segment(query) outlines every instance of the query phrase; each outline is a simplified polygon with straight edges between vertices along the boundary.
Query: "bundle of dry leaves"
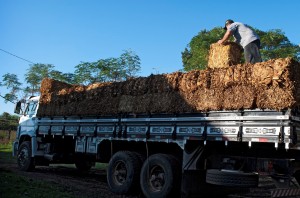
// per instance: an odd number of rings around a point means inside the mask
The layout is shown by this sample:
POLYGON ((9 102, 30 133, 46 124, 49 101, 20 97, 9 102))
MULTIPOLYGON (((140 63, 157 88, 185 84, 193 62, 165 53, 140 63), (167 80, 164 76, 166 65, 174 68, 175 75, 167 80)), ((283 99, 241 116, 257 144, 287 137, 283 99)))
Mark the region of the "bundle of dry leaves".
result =
MULTIPOLYGON (((43 80, 41 86, 41 96, 38 116, 66 116, 70 115, 83 116, 106 116, 126 113, 127 114, 185 113, 202 112, 214 110, 265 109, 271 109, 280 110, 288 108, 292 108, 299 105, 300 101, 300 63, 291 58, 282 58, 254 64, 240 64, 230 65, 236 61, 223 55, 224 60, 227 57, 227 63, 220 67, 209 67, 205 70, 194 70, 186 73, 182 72, 176 72, 168 74, 152 75, 145 77, 134 78, 126 81, 120 82, 97 83, 86 86, 80 85, 72 85, 48 78, 43 80)), ((232 50, 228 45, 227 50, 232 50)), ((211 47, 211 51, 215 48, 211 47)))

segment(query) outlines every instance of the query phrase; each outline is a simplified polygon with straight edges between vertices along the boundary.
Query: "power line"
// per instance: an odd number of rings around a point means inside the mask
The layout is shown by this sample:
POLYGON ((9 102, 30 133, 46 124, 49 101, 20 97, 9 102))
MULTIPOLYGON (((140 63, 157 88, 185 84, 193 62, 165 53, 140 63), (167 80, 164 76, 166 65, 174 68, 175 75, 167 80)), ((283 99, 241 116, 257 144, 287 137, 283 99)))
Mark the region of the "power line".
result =
POLYGON ((35 64, 34 62, 28 60, 18 56, 7 51, 0 48, 0 50, 10 55, 18 58, 25 61, 30 63, 35 64))

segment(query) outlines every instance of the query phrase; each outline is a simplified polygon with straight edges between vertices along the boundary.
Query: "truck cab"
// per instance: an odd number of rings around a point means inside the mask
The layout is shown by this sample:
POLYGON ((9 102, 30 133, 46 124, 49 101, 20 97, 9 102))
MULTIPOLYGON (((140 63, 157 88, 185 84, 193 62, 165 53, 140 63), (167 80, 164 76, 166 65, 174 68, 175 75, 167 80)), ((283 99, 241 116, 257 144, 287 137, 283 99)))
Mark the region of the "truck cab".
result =
POLYGON ((18 152, 19 146, 20 146, 22 142, 27 141, 31 143, 31 152, 27 154, 32 157, 35 155, 36 146, 35 141, 30 141, 36 139, 36 135, 37 123, 36 115, 39 103, 39 96, 33 96, 26 100, 22 100, 16 103, 14 113, 20 115, 18 128, 17 130, 16 139, 13 143, 13 156, 16 156, 18 152), (22 111, 22 106, 26 110, 22 111))

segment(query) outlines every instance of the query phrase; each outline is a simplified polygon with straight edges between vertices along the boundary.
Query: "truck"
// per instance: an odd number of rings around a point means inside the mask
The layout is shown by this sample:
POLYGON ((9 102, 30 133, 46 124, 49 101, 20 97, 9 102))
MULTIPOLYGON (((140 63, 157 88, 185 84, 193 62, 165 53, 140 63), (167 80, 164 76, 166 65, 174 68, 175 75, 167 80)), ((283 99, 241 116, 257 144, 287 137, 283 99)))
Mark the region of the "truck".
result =
POLYGON ((87 171, 97 163, 107 163, 107 183, 112 192, 122 195, 135 195, 141 193, 146 197, 201 197, 217 195, 222 190, 223 195, 235 193, 253 193, 257 189, 263 190, 270 197, 293 196, 299 195, 300 169, 300 110, 296 108, 280 110, 266 109, 253 109, 227 110, 174 114, 163 113, 151 114, 130 114, 114 116, 37 116, 40 97, 36 96, 16 104, 15 113, 21 114, 16 139, 13 144, 13 155, 17 157, 18 167, 24 171, 31 171, 37 166, 44 166, 57 163, 72 163, 81 171, 87 171), (22 104, 26 106, 25 111, 21 111, 22 104))
POLYGON ((58 163, 73 163, 79 171, 87 171, 98 163, 107 163, 107 183, 112 192, 121 195, 152 197, 206 197, 242 196, 247 197, 257 195, 267 197, 300 196, 300 69, 300 63, 292 58, 287 57, 254 64, 241 64, 220 68, 152 75, 148 77, 131 78, 124 81, 96 83, 88 85, 72 85, 52 79, 43 79, 40 90, 40 95, 31 97, 26 101, 21 101, 16 104, 15 113, 21 114, 16 139, 13 144, 13 155, 17 156, 18 165, 21 170, 30 171, 36 166, 58 163))

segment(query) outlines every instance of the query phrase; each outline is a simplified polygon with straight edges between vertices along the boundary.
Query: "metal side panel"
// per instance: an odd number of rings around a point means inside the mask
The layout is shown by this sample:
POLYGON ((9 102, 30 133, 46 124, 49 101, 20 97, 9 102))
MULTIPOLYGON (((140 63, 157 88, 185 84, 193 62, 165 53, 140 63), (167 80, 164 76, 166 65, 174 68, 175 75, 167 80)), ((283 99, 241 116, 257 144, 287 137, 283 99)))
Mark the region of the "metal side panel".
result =
POLYGON ((81 125, 80 128, 80 135, 90 136, 94 136, 96 129, 97 126, 95 125, 90 125, 84 124, 86 125, 81 125))
POLYGON ((72 136, 76 136, 78 131, 79 131, 79 126, 77 125, 66 125, 65 128, 65 135, 72 136))
POLYGON ((50 130, 50 134, 53 135, 63 135, 63 131, 64 127, 63 125, 52 125, 50 130))
POLYGON ((219 125, 217 126, 208 126, 207 129, 207 140, 216 141, 237 141, 239 130, 239 126, 233 126, 219 125))
POLYGON ((97 152, 97 139, 94 137, 87 137, 87 141, 86 152, 89 153, 96 154, 97 152))
POLYGON ((86 137, 77 137, 76 139, 75 152, 84 153, 85 153, 86 149, 86 137))
POLYGON ((50 131, 50 125, 40 125, 38 129, 38 134, 43 135, 48 135, 50 131))
POLYGON ((116 129, 116 125, 114 124, 102 124, 104 125, 100 124, 102 125, 97 125, 97 130, 96 132, 97 136, 104 137, 112 137, 114 132, 114 131, 118 130, 116 129))

